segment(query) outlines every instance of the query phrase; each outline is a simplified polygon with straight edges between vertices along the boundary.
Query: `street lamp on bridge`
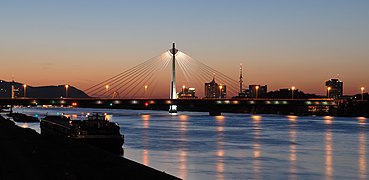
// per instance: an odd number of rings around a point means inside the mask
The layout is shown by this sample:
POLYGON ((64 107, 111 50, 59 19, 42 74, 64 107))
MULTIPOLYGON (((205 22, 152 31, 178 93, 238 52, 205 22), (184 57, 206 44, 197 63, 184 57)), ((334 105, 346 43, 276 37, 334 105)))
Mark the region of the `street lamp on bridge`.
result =
POLYGON ((291 87, 292 95, 292 99, 294 99, 294 95, 295 87, 293 86, 291 87))
POLYGON ((223 86, 221 84, 219 87, 220 90, 219 93, 220 91, 219 98, 222 98, 222 90, 223 86))
POLYGON ((148 85, 145 85, 144 88, 144 98, 147 98, 147 95, 148 85))
POLYGON ((69 85, 67 84, 65 85, 66 95, 66 99, 68 96, 68 91, 69 85))
POLYGON ((361 87, 361 101, 365 100, 364 99, 364 92, 365 88, 363 87, 361 87))
POLYGON ((24 92, 24 97, 26 97, 26 91, 27 85, 25 84, 23 84, 24 92))
POLYGON ((257 86, 255 87, 256 91, 256 98, 258 98, 258 96, 259 86, 257 86))
POLYGON ((105 87, 107 95, 108 98, 109 96, 108 92, 109 90, 109 85, 106 85, 105 87))
POLYGON ((330 98, 330 93, 331 87, 327 87, 327 97, 330 98))

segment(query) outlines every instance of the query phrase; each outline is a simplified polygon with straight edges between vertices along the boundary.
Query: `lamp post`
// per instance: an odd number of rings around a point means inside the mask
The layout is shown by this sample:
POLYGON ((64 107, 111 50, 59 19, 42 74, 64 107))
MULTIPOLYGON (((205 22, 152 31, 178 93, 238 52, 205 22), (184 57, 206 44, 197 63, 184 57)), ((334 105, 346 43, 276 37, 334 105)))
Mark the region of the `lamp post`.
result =
POLYGON ((363 87, 361 87, 361 101, 365 100, 364 99, 364 92, 365 88, 363 87))
POLYGON ((327 97, 330 98, 330 93, 331 87, 327 87, 327 97))
POLYGON ((109 96, 108 92, 109 90, 109 85, 106 85, 105 87, 107 95, 108 98, 109 96))
POLYGON ((222 98, 222 85, 219 86, 220 91, 219 98, 222 98))
POLYGON ((259 86, 257 86, 255 87, 256 91, 256 98, 258 98, 258 96, 259 86))
POLYGON ((66 93, 66 99, 68 96, 68 91, 69 85, 67 84, 65 85, 66 93))
POLYGON ((294 99, 294 95, 295 87, 293 86, 291 87, 292 95, 292 99, 294 99))
POLYGON ((144 97, 145 99, 147 95, 148 85, 145 85, 144 88, 144 97))
POLYGON ((24 97, 26 97, 26 91, 27 85, 25 84, 23 85, 24 91, 24 97))
POLYGON ((185 89, 185 85, 183 85, 182 88, 182 93, 184 93, 185 89))

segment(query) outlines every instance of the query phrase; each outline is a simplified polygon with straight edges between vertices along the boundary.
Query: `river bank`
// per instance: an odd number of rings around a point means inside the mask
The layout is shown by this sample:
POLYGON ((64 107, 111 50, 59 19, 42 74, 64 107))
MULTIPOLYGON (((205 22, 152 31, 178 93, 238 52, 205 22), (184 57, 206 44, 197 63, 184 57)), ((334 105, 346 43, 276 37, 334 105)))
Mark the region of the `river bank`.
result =
POLYGON ((0 179, 78 179, 178 179, 178 178, 119 156, 104 151, 85 144, 72 142, 62 138, 58 139, 53 138, 49 138, 42 136, 33 130, 16 126, 13 122, 0 116, 0 140, 1 144, 0 153, 0 179))

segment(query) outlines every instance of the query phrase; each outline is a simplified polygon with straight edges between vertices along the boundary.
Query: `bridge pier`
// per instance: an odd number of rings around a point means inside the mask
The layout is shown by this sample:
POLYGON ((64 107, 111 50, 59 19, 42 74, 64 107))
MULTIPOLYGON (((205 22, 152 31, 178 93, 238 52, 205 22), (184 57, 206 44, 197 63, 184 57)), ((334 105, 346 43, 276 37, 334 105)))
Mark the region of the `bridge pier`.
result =
MULTIPOLYGON (((175 55, 176 55, 178 51, 179 50, 175 48, 175 43, 173 43, 172 50, 171 48, 170 52, 172 55, 172 71, 171 84, 170 95, 170 99, 177 99, 176 86, 175 68, 175 55)), ((169 113, 177 113, 177 105, 170 105, 169 109, 169 113)))

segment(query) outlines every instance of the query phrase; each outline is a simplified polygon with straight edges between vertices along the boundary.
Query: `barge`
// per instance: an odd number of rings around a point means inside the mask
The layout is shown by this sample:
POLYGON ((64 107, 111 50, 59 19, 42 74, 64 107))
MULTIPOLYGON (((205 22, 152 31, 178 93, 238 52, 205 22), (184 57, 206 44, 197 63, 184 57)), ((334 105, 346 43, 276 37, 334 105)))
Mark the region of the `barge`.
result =
POLYGON ((86 120, 71 120, 70 117, 64 116, 47 116, 41 120, 40 125, 41 131, 41 135, 50 136, 55 136, 68 138, 76 141, 92 145, 106 150, 114 153, 123 154, 122 146, 124 142, 124 136, 120 134, 120 128, 117 123, 110 122, 103 116, 97 113, 93 115, 89 115, 86 120))

